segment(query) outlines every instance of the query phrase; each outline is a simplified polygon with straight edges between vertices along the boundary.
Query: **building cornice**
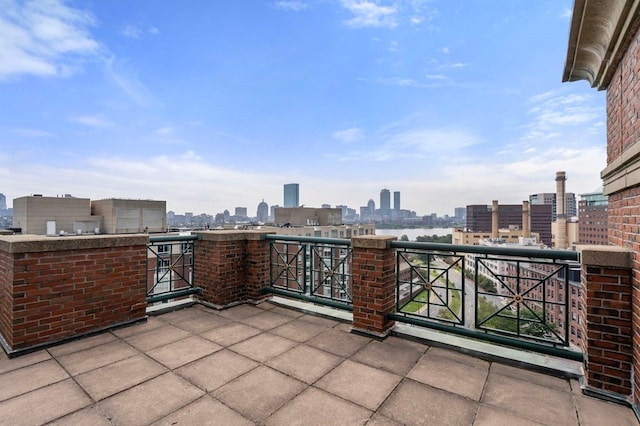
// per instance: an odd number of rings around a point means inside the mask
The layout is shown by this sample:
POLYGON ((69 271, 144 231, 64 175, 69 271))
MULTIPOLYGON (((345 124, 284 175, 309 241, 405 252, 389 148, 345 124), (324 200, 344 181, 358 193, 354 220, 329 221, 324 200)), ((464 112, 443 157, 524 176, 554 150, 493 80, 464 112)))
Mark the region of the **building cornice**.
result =
POLYGON ((640 185, 640 143, 637 142, 621 153, 619 157, 609 162, 607 166, 601 173, 601 178, 603 181, 603 195, 609 195, 621 191, 632 186, 640 185))
POLYGON ((606 90, 618 66, 623 54, 627 49, 640 23, 640 0, 575 0, 570 30, 568 50, 563 75, 562 82, 569 82, 581 80, 587 80, 591 85, 599 90, 606 90))

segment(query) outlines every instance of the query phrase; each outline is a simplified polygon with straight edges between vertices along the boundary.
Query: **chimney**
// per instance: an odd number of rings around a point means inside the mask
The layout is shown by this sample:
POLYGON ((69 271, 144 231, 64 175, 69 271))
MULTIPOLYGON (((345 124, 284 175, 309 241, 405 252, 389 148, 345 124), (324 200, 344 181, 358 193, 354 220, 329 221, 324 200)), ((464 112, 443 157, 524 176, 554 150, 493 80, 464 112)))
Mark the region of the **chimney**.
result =
POLYGON ((558 171, 556 174, 556 221, 557 227, 556 244, 556 248, 561 249, 565 249, 567 245, 566 217, 565 210, 565 186, 566 176, 564 171, 558 171))
POLYGON ((499 210, 498 202, 497 200, 493 200, 492 205, 492 222, 491 239, 498 239, 499 237, 499 214, 498 210, 499 210))
POLYGON ((522 237, 525 238, 529 238, 531 237, 530 228, 530 209, 529 202, 527 201, 523 201, 522 210, 522 237))

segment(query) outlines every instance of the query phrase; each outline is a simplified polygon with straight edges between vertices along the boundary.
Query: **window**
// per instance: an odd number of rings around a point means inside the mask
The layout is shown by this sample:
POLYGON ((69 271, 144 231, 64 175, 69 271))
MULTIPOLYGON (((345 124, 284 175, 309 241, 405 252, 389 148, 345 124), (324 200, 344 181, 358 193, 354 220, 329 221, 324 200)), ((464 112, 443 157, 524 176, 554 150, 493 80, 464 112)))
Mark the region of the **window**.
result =
POLYGON ((160 254, 169 254, 171 250, 171 246, 168 244, 163 244, 156 246, 157 248, 157 253, 160 254))
POLYGON ((181 253, 186 254, 192 253, 192 243, 181 243, 181 253))
POLYGON ((575 329, 572 325, 571 328, 571 335, 575 335, 575 329))
POLYGON ((582 334, 580 329, 578 327, 577 332, 577 337, 580 338, 582 337, 582 334))

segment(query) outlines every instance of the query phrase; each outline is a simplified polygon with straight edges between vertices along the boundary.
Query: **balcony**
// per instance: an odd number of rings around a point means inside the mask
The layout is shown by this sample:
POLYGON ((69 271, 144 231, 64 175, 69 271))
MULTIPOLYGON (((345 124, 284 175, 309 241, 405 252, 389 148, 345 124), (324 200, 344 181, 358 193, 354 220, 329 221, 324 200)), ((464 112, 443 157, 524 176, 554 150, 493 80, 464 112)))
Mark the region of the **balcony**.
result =
POLYGON ((5 385, 0 390, 0 408, 3 423, 14 425, 43 423, 76 424, 214 424, 418 424, 493 425, 498 424, 637 425, 632 409, 583 395, 576 379, 559 378, 483 359, 423 343, 391 336, 382 341, 350 333, 350 324, 265 302, 256 306, 241 305, 220 311, 198 306, 148 318, 146 322, 106 332, 11 359, 0 357, 0 378, 5 385))
POLYGON ((1 343, 10 357, 0 359, 0 376, 7 385, 0 393, 0 412, 8 413, 8 424, 61 423, 198 424, 215 419, 218 423, 261 424, 396 424, 526 424, 637 424, 627 391, 631 364, 624 353, 630 302, 623 297, 629 271, 624 252, 582 252, 581 294, 584 355, 572 345, 568 326, 570 269, 577 266, 573 254, 517 252, 510 257, 500 249, 393 242, 389 237, 362 236, 347 240, 276 236, 261 232, 231 231, 176 237, 120 236, 50 238, 0 237, 0 319, 1 343), (482 296, 496 300, 494 311, 481 315, 474 307, 482 296), (504 285, 494 291, 478 287, 480 273, 504 285), (464 276, 468 275, 475 287, 463 290, 464 276))

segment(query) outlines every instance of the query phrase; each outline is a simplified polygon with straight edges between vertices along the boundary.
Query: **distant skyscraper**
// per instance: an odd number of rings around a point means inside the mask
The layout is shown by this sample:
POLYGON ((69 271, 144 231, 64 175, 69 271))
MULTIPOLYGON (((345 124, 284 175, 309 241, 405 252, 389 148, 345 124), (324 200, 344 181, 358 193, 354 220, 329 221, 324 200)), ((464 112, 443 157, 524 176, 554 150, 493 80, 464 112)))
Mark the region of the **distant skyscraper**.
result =
POLYGON ((247 217, 247 208, 245 207, 236 207, 235 210, 235 216, 238 217, 247 217))
POLYGON ((369 211, 369 215, 372 216, 375 214, 375 203, 373 199, 370 199, 367 204, 367 207, 369 211))
MULTIPOLYGON (((546 204, 552 205, 552 221, 556 221, 556 193, 540 193, 536 194, 529 195, 529 200, 531 205, 546 204)), ((565 213, 566 217, 578 216, 577 206, 576 201, 575 193, 567 192, 565 195, 565 213)))
POLYGON ((387 189, 382 189, 380 193, 380 209, 383 215, 384 213, 389 214, 387 213, 391 210, 390 195, 390 191, 387 189))
POLYGON ((6 210, 7 208, 6 202, 6 198, 4 194, 0 193, 0 210, 6 210))
POLYGON ((295 183, 289 184, 284 184, 284 208, 291 207, 299 207, 299 184, 295 183))
POLYGON ((465 221, 466 219, 466 208, 464 207, 458 207, 454 209, 455 215, 455 219, 459 221, 465 221))
POLYGON ((601 188, 598 192, 580 195, 582 199, 579 202, 578 244, 585 244, 608 245, 608 196, 603 195, 601 188))
POLYGON ((398 211, 401 209, 400 202, 400 191, 394 191, 394 210, 398 211))
POLYGON ((258 204, 257 209, 257 220, 260 222, 266 222, 268 221, 269 213, 269 207, 267 203, 263 200, 258 204))

